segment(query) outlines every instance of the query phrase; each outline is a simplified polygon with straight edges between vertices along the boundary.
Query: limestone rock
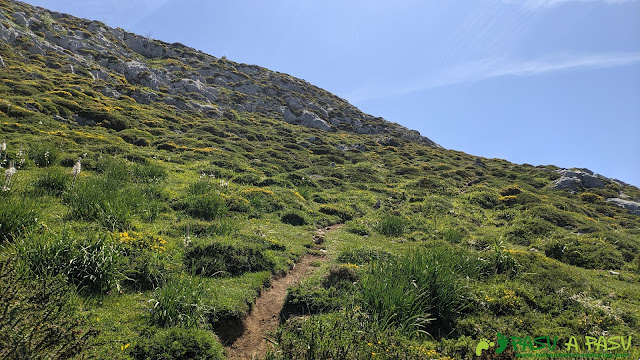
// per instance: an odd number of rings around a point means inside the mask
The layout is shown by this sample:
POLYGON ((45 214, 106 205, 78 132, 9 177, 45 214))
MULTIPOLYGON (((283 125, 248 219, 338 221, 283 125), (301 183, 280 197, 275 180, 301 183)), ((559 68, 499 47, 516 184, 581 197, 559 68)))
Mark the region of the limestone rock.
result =
POLYGON ((605 201, 609 202, 614 203, 614 204, 627 210, 629 213, 640 216, 640 202, 632 201, 619 198, 609 198, 605 201))
POLYGON ((555 189, 568 189, 576 192, 580 187, 587 188, 600 188, 605 186, 605 182, 589 171, 571 170, 564 169, 558 171, 561 175, 561 177, 555 180, 551 186, 555 189))

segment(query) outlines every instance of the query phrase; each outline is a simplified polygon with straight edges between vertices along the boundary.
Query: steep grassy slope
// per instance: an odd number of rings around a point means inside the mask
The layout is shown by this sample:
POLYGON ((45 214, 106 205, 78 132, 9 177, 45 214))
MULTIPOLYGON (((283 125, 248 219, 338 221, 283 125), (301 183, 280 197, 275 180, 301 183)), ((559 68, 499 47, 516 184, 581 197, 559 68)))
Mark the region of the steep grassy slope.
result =
POLYGON ((409 130, 362 113, 338 98, 290 76, 213 57, 188 48, 141 38, 91 22, 4 0, 0 2, 0 142, 0 162, 5 177, 0 194, 0 288, 0 357, 17 358, 19 353, 123 359, 198 351, 213 359, 223 357, 217 334, 225 335, 227 324, 239 321, 274 274, 285 272, 302 254, 327 249, 330 260, 315 276, 289 292, 284 318, 290 318, 272 340, 277 344, 269 358, 471 358, 480 339, 495 339, 497 332, 511 336, 558 336, 563 346, 573 336, 640 336, 640 218, 604 199, 622 197, 640 199, 638 188, 603 178, 603 187, 554 190, 552 183, 561 176, 553 166, 516 165, 500 159, 480 159, 441 147, 409 130), (347 223, 319 245, 312 240, 315 228, 338 223, 347 223), (192 77, 208 68, 211 76, 192 77))

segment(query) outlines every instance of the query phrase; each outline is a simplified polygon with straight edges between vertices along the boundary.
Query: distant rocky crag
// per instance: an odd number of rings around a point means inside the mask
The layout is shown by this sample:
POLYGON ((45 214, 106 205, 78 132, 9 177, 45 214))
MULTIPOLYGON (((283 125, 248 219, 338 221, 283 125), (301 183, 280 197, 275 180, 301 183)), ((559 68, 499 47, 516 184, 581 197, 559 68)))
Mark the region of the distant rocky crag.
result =
MULTIPOLYGON (((377 117, 365 114, 346 101, 301 79, 253 65, 242 64, 209 55, 178 43, 171 44, 127 32, 119 28, 111 28, 98 21, 91 21, 9 0, 0 0, 0 40, 12 46, 22 48, 26 54, 39 54, 49 60, 46 65, 68 72, 92 78, 103 94, 115 98, 127 95, 143 105, 159 102, 173 106, 178 111, 194 111, 215 119, 223 116, 228 109, 262 114, 291 123, 326 131, 342 130, 362 134, 378 134, 438 146, 434 142, 415 131, 377 117), (123 92, 122 83, 133 85, 123 92)), ((80 123, 88 120, 79 118, 80 123)))

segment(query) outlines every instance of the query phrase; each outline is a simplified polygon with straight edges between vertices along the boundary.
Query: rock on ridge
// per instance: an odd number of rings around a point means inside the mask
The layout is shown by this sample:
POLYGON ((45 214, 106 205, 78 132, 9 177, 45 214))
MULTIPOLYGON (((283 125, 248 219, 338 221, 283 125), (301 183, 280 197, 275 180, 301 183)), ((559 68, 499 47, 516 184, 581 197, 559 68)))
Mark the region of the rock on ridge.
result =
POLYGON ((86 20, 13 1, 2 0, 11 11, 0 8, 0 40, 19 50, 22 54, 53 55, 62 63, 62 71, 92 78, 104 95, 118 97, 125 95, 144 103, 162 102, 173 106, 176 111, 195 111, 209 117, 218 117, 227 110, 243 111, 264 114, 290 123, 326 131, 347 131, 362 134, 378 134, 400 138, 438 147, 433 141, 400 125, 364 113, 343 99, 300 79, 253 65, 241 64, 209 55, 178 43, 171 44, 130 33, 118 28, 112 28, 98 21, 86 20), (125 92, 114 89, 124 80, 132 85, 138 85, 125 92))
POLYGON ((555 180, 551 186, 555 189, 568 189, 572 191, 576 191, 580 188, 600 188, 605 186, 605 182, 592 172, 585 169, 583 171, 579 170, 573 170, 563 169, 558 171, 561 175, 561 177, 555 180))

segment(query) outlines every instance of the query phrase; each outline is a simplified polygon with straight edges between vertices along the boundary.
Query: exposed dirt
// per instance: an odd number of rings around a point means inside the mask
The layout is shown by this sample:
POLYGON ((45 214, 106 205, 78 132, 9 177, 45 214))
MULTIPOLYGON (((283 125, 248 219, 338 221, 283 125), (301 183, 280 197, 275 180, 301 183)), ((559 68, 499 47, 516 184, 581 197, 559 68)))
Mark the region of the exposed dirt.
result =
MULTIPOLYGON (((228 360, 245 360, 262 359, 266 353, 267 347, 265 336, 276 330, 279 324, 279 317, 287 293, 287 289, 298 284, 311 272, 316 268, 312 266, 313 262, 318 260, 323 261, 323 256, 305 255, 285 276, 271 281, 271 287, 263 291, 256 301, 250 313, 244 320, 242 335, 227 347, 228 360)), ((339 228, 342 224, 337 224, 318 230, 314 236, 314 242, 319 245, 327 232, 339 228)))

